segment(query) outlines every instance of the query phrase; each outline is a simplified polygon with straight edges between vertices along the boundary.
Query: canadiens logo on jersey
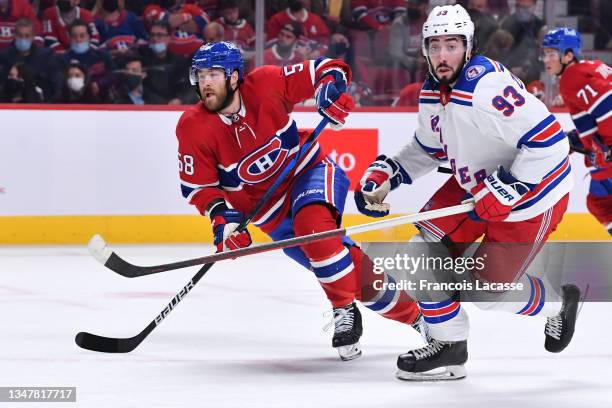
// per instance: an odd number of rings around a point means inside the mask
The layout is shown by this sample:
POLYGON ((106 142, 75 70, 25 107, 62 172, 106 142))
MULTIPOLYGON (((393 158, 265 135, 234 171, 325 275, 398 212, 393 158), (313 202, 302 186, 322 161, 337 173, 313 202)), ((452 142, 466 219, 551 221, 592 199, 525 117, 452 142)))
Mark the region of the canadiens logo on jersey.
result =
POLYGON ((254 151, 240 162, 237 169, 238 177, 247 184, 255 184, 266 180, 276 173, 285 161, 289 154, 289 150, 283 147, 279 136, 273 138, 270 142, 254 151))

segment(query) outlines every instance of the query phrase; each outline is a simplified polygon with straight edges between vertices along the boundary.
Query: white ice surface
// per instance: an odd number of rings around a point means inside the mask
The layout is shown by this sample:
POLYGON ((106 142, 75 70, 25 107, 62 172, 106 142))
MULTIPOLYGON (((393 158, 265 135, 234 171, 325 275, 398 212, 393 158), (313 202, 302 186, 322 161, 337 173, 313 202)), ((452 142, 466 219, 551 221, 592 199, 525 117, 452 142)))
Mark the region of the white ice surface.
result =
MULTIPOLYGON (((605 407, 612 399, 611 304, 585 304, 571 346, 558 356, 547 353, 543 347, 543 319, 480 311, 468 304, 472 329, 469 344, 468 379, 452 383, 405 383, 394 378, 396 355, 420 344, 419 337, 409 328, 364 310, 363 357, 342 363, 331 346, 331 334, 320 330, 327 321, 321 314, 330 307, 312 275, 276 252, 216 264, 184 300, 138 349, 128 354, 101 354, 79 349, 74 342, 76 332, 87 331, 108 336, 132 337, 146 326, 197 270, 193 268, 137 279, 122 278, 97 263, 83 247, 1 247, 0 252, 0 386, 77 386, 77 404, 57 404, 53 406, 106 407, 505 407, 605 407)), ((120 246, 116 251, 130 261, 148 265, 193 257, 211 252, 211 248, 192 246, 120 246)), ((20 407, 51 406, 31 403, 20 407)))

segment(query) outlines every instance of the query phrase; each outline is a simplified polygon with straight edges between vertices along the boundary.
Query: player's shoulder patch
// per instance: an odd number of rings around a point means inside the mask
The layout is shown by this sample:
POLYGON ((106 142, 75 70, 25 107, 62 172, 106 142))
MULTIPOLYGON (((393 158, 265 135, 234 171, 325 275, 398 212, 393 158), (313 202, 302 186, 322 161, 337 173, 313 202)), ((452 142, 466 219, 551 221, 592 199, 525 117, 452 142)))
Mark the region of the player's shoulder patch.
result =
POLYGON ((454 88, 455 90, 459 91, 472 93, 479 81, 489 73, 498 72, 504 72, 505 68, 499 63, 481 55, 473 56, 464 67, 454 88))

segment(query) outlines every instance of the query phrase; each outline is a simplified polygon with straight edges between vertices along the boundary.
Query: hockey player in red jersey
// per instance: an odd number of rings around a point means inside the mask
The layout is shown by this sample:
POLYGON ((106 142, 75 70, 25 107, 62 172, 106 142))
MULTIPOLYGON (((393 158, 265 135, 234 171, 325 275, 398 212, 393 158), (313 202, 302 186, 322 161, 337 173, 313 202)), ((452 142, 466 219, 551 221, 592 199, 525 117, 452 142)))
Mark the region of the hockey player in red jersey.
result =
POLYGON ((482 240, 471 259, 483 262, 482 266, 468 271, 455 267, 434 267, 421 273, 424 278, 445 284, 458 282, 466 283, 465 289, 417 289, 413 295, 419 302, 430 339, 425 347, 398 356, 398 378, 408 380, 454 380, 467 375, 463 366, 467 359, 468 316, 460 301, 469 300, 482 309, 502 310, 526 316, 546 316, 544 346, 549 352, 560 352, 570 343, 574 330, 580 294, 576 285, 555 285, 526 271, 565 213, 573 181, 568 157, 569 145, 559 123, 542 102, 526 90, 522 82, 497 61, 472 53, 474 26, 468 13, 459 5, 434 7, 424 25, 422 51, 430 70, 419 97, 418 126, 414 135, 394 157, 381 155, 366 171, 355 194, 356 205, 362 213, 376 217, 388 215, 390 206, 383 201, 391 191, 437 168, 440 162, 448 162, 453 174, 425 205, 422 211, 457 205, 471 196, 475 206, 472 212, 416 223, 419 229, 406 250, 419 251, 413 255, 436 259, 465 259, 464 251, 482 236, 482 240), (494 289, 470 290, 490 283, 497 285, 494 289))
MULTIPOLYGON (((263 66, 244 76, 243 62, 239 49, 231 42, 205 44, 194 54, 190 78, 201 100, 182 114, 176 129, 179 146, 180 177, 183 196, 203 214, 211 218, 217 251, 249 246, 252 242, 248 230, 234 232, 245 213, 249 213, 274 182, 278 175, 297 153, 309 135, 299 130, 290 115, 295 104, 315 95, 319 113, 328 118, 333 128, 341 127, 354 104, 346 90, 351 78, 350 68, 342 61, 322 58, 283 67, 263 66)), ((340 224, 349 185, 348 177, 325 153, 316 142, 309 150, 300 155, 294 171, 252 221, 274 240, 279 240, 334 229, 340 224)), ((332 343, 344 361, 360 356, 359 340, 362 330, 360 313, 353 300, 361 298, 360 283, 361 264, 369 261, 349 238, 334 238, 285 250, 286 254, 313 272, 332 304, 335 327, 332 343)), ((418 307, 406 295, 398 299, 380 299, 367 303, 368 307, 386 317, 411 325, 418 319, 418 307)))
POLYGON ((564 102, 571 114, 576 130, 567 134, 574 150, 585 152, 585 164, 591 168, 591 180, 587 202, 588 209, 612 236, 612 81, 612 68, 598 60, 578 60, 582 46, 580 34, 572 28, 555 28, 545 35, 542 46, 544 63, 547 73, 560 77, 560 92, 564 102))

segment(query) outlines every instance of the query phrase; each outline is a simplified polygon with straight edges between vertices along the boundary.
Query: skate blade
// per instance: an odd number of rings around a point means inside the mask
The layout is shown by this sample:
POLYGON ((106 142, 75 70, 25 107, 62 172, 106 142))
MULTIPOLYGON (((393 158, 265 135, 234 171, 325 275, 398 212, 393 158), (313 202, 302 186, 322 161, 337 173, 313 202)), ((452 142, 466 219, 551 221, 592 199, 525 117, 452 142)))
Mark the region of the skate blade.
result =
POLYGON ((342 346, 336 348, 342 361, 348 361, 356 359, 362 355, 361 347, 359 342, 350 345, 342 346))
POLYGON ((443 367, 421 373, 398 370, 395 376, 399 379, 407 381, 444 381, 457 380, 465 378, 467 374, 464 365, 458 365, 456 366, 451 366, 443 367))

